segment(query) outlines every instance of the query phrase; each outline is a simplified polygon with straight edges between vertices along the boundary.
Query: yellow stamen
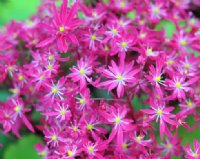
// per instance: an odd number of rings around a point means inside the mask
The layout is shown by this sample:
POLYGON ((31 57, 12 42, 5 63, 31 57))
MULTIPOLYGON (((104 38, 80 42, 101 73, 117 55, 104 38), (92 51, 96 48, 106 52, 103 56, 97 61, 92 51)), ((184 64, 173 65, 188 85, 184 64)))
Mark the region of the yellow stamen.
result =
POLYGON ((74 153, 70 150, 67 152, 68 157, 69 156, 73 156, 74 153))
POLYGON ((93 126, 91 124, 87 124, 87 130, 89 130, 89 131, 93 129, 93 126))
POLYGON ((118 30, 117 32, 117 29, 112 29, 112 33, 115 34, 117 34, 118 30))
POLYGON ((75 126, 74 128, 73 126, 73 131, 76 132, 77 132, 78 128, 75 126))
POLYGON ((92 16, 96 18, 98 15, 95 11, 94 13, 93 11, 92 16))
POLYGON ((162 115, 163 113, 163 111, 159 108, 157 111, 158 116, 159 115, 162 115))
POLYGON ((123 143, 122 146, 123 149, 125 149, 129 146, 125 143, 123 143))
POLYGON ((148 54, 146 55, 151 55, 153 52, 152 48, 148 48, 146 52, 148 54))
POLYGON ((156 82, 160 82, 161 80, 161 76, 158 76, 155 78, 156 82))
POLYGON ((24 76, 23 75, 19 75, 18 78, 18 80, 22 81, 23 79, 24 81, 24 76))
POLYGON ((161 11, 160 10, 158 7, 155 7, 153 10, 154 13, 157 14, 161 11))
POLYGON ((82 75, 85 75, 86 71, 84 69, 80 69, 79 73, 82 75))
POLYGON ((53 135, 52 138, 53 141, 56 141, 57 140, 57 136, 55 135, 53 135))
POLYGON ((126 4, 124 1, 121 1, 120 3, 120 7, 124 8, 126 4))
POLYGON ((117 79, 118 81, 122 81, 123 80, 123 76, 119 75, 117 75, 117 79))
POLYGON ((49 64, 47 67, 49 70, 52 70, 53 66, 49 64))
POLYGON ((51 62, 54 58, 54 56, 53 55, 49 55, 48 58, 51 62))
POLYGON ((127 43, 126 42, 122 42, 121 45, 123 47, 127 47, 127 43))
POLYGON ((45 155, 46 157, 46 151, 43 151, 39 153, 39 155, 44 157, 45 155))
POLYGON ((56 89, 58 88, 54 87, 52 89, 52 93, 56 94, 58 90, 56 89))
POLYGON ((167 63, 169 65, 173 65, 174 63, 174 61, 172 60, 168 60, 167 63))
POLYGON ((118 117, 115 118, 115 123, 120 123, 121 121, 122 120, 118 117))
POLYGON ((93 40, 96 40, 96 36, 95 35, 91 35, 90 39, 91 37, 91 40, 95 41, 93 40))
POLYGON ((172 149, 172 145, 171 144, 167 144, 167 148, 170 149, 172 149))
POLYGON ((186 46, 187 44, 186 40, 182 39, 181 41, 180 39, 180 43, 182 46, 186 46))
POLYGON ((92 153, 93 151, 94 153, 94 148, 91 146, 89 146, 88 149, 88 151, 92 153))
POLYGON ((190 64, 188 63, 186 63, 185 66, 186 69, 189 69, 190 68, 190 64))
POLYGON ((140 142, 142 138, 141 137, 140 135, 136 137, 136 141, 139 142, 140 142))
POLYGON ((181 83, 180 82, 176 82, 176 86, 177 88, 181 88, 181 83))
POLYGON ((21 107, 20 106, 16 106, 14 109, 16 113, 17 111, 17 113, 21 111, 21 107))
POLYGON ((188 101, 187 104, 188 107, 192 107, 193 105, 192 101, 188 101))
POLYGON ((192 156, 196 158, 199 156, 197 153, 193 153, 193 155, 192 156))
POLYGON ((140 35, 140 38, 145 38, 146 37, 146 33, 140 33, 139 37, 140 35))
POLYGON ((59 31, 62 32, 66 31, 65 30, 65 28, 63 27, 59 27, 59 31))
POLYGON ((66 111, 67 110, 64 109, 60 110, 60 114, 63 115, 67 114, 66 113, 66 111))
POLYGON ((81 104, 85 104, 85 99, 80 99, 79 102, 81 104))

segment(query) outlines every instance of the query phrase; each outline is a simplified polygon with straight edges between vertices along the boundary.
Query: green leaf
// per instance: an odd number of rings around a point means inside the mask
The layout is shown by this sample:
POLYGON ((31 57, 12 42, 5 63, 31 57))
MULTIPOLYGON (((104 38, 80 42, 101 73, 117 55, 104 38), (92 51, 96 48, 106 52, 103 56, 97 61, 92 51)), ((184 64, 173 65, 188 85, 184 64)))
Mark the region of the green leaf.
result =
POLYGON ((173 22, 165 20, 161 20, 161 21, 157 26, 156 24, 155 30, 159 31, 163 29, 164 27, 166 34, 168 39, 169 38, 170 39, 175 32, 176 30, 175 24, 173 22))
POLYGON ((1 14, 0 23, 1 24, 9 22, 9 21, 14 19, 18 20, 22 20, 26 19, 32 15, 32 14, 36 13, 37 9, 37 5, 38 6, 40 1, 38 0, 29 0, 31 1, 23 0, 3 0, 6 2, 0 3, 0 10, 1 14))
POLYGON ((7 89, 3 88, 0 87, 0 101, 5 102, 10 95, 10 93, 7 89))
POLYGON ((15 143, 9 145, 5 150, 4 156, 3 159, 39 159, 41 158, 37 155, 37 151, 34 148, 34 144, 41 142, 41 139, 38 137, 34 135, 27 135, 29 136, 25 136, 20 139, 15 143))
MULTIPOLYGON (((192 144, 195 139, 196 139, 200 140, 200 132, 199 134, 200 130, 200 127, 199 127, 193 131, 189 132, 188 131, 186 128, 182 127, 180 127, 179 130, 179 136, 182 137, 182 142, 181 144, 185 146, 187 142, 188 143, 192 144)), ((189 123, 187 124, 191 126, 195 124, 195 122, 193 118, 193 116, 189 116, 186 120, 187 123, 189 123)))
POLYGON ((136 15, 135 11, 131 11, 126 15, 128 19, 129 18, 132 20, 136 19, 135 18, 135 13, 136 15))

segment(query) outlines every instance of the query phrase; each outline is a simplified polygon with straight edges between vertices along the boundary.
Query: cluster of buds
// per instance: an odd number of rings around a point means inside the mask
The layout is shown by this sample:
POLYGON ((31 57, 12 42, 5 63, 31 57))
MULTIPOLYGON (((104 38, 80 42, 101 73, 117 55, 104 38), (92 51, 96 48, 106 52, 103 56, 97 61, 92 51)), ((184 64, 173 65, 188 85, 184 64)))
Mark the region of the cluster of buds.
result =
POLYGON ((75 0, 71 1, 63 0, 60 5, 58 0, 44 0, 39 7, 37 13, 28 20, 24 22, 13 21, 3 27, 0 36, 0 85, 10 91, 10 95, 6 101, 0 103, 0 124, 3 134, 11 133, 21 138, 20 131, 25 127, 33 133, 43 136, 44 142, 36 144, 35 148, 43 159, 71 159, 75 158, 92 159, 169 159, 173 156, 182 156, 182 158, 195 159, 200 159, 200 144, 198 140, 194 140, 194 149, 181 143, 184 136, 178 133, 180 127, 185 129, 189 132, 198 128, 200 124, 200 75, 200 57, 196 56, 200 49, 200 21, 191 12, 200 4, 199 0, 103 0, 95 1, 75 0), (176 31, 170 38, 164 29, 158 30, 158 24, 166 21, 172 23, 176 31), (35 111, 40 114, 39 122, 34 121, 32 115, 35 111), (188 124, 186 120, 191 117, 195 121, 193 125, 188 124), (140 104, 135 104, 135 99, 139 100, 140 104))

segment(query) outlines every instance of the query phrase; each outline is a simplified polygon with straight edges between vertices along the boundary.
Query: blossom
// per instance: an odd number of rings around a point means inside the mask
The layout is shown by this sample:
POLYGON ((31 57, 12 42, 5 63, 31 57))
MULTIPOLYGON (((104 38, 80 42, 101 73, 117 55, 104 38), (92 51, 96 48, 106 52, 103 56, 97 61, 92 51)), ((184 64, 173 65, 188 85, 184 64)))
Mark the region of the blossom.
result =
POLYGON ((186 145, 185 150, 186 153, 185 157, 189 159, 198 159, 200 155, 200 145, 198 141, 199 140, 194 140, 194 151, 191 149, 189 144, 186 145))
POLYGON ((118 97, 122 97, 124 93, 124 89, 132 84, 136 82, 136 78, 134 77, 139 71, 139 69, 135 68, 136 69, 132 69, 133 65, 133 63, 126 64, 120 64, 118 67, 117 64, 113 61, 111 61, 111 66, 108 67, 108 69, 104 69, 102 73, 104 74, 102 75, 106 77, 110 80, 102 82, 100 85, 101 86, 107 87, 108 91, 110 91, 115 88, 117 87, 117 95, 118 97))
POLYGON ((79 43, 77 39, 75 33, 74 35, 74 31, 78 26, 79 23, 80 25, 80 21, 76 19, 74 19, 74 17, 76 14, 77 9, 77 5, 78 3, 73 4, 73 5, 69 12, 67 12, 67 0, 64 0, 62 4, 60 9, 60 13, 58 13, 58 11, 56 8, 55 4, 53 4, 53 10, 54 18, 52 21, 53 26, 46 24, 42 23, 41 26, 48 30, 48 31, 51 35, 51 36, 42 41, 38 44, 37 43, 37 47, 44 47, 48 45, 53 43, 55 40, 59 51, 62 52, 67 52, 69 43, 66 41, 70 41, 75 44, 78 45, 79 43))
POLYGON ((144 109, 141 111, 149 115, 149 120, 155 120, 157 123, 159 120, 160 126, 160 134, 162 138, 165 132, 166 133, 169 135, 169 132, 165 129, 167 129, 166 123, 169 123, 170 125, 174 125, 178 124, 174 121, 170 119, 175 117, 175 115, 169 112, 172 112, 174 108, 172 107, 166 107, 163 105, 158 105, 156 106, 151 106, 151 109, 144 109))

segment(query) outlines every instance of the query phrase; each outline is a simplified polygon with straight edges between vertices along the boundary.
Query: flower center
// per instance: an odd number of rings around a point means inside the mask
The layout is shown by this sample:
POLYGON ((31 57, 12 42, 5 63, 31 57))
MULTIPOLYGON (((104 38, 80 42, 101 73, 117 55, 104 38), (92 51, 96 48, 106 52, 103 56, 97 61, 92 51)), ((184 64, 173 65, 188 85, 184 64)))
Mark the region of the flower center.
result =
POLYGON ((65 109, 61 109, 60 112, 61 115, 65 115, 66 114, 66 110, 65 109))
POLYGON ((53 135, 52 138, 53 141, 56 141, 57 140, 57 136, 55 135, 53 135))
POLYGON ((75 125, 73 128, 74 133, 75 131, 76 133, 78 129, 75 125))
POLYGON ((55 87, 53 87, 51 91, 52 91, 53 94, 56 94, 58 91, 59 90, 55 87))
POLYGON ((146 55, 151 55, 153 52, 152 48, 148 48, 146 52, 148 54, 146 55))
POLYGON ((160 10, 158 7, 155 7, 153 10, 154 13, 157 14, 161 11, 160 10))
POLYGON ((182 46, 186 46, 187 44, 186 40, 182 39, 181 41, 180 39, 180 43, 182 46))
POLYGON ((94 13, 93 11, 92 16, 96 18, 98 15, 95 11, 94 13))
POLYGON ((115 123, 117 124, 121 122, 121 119, 118 117, 115 118, 115 123))
POLYGON ((161 80, 161 76, 157 76, 155 79, 156 82, 160 82, 161 80))
POLYGON ((169 65, 173 65, 174 63, 174 61, 172 60, 168 60, 167 63, 169 65))
POLYGON ((65 30, 66 29, 62 26, 60 27, 59 28, 59 32, 64 32, 65 30))
POLYGON ((180 82, 176 82, 176 86, 177 88, 181 88, 181 83, 180 82))
POLYGON ((117 34, 117 29, 112 29, 112 33, 115 34, 117 34))
POLYGON ((116 76, 118 77, 116 77, 118 81, 123 81, 123 76, 119 75, 116 76))
POLYGON ((140 38, 145 38, 146 37, 146 33, 140 33, 140 38))
POLYGON ((92 153, 94 152, 94 148, 91 146, 89 146, 88 149, 89 152, 92 153))
POLYGON ((163 111, 159 108, 157 111, 158 116, 159 115, 162 115, 163 113, 163 111))
POLYGON ((192 156, 196 158, 199 156, 197 153, 193 153, 193 155, 192 156))
POLYGON ((44 156, 46 156, 46 151, 43 151, 39 153, 39 155, 44 156))
POLYGON ((70 150, 68 151, 67 152, 68 157, 69 156, 73 156, 73 152, 70 150))
POLYGON ((87 130, 92 130, 93 128, 94 127, 90 124, 87 124, 87 130))
POLYGON ((23 81, 21 80, 25 80, 24 79, 23 75, 19 75, 18 78, 18 80, 23 81))
POLYGON ((79 73, 82 75, 85 75, 86 71, 84 69, 80 69, 79 73))
POLYGON ((14 108, 15 112, 19 113, 21 111, 21 107, 19 106, 17 106, 14 108))
POLYGON ((192 101, 188 101, 187 104, 188 107, 192 107, 193 105, 192 101))
POLYGON ((126 42, 122 42, 121 45, 123 48, 127 47, 127 43, 126 42))
POLYGON ((142 138, 141 137, 140 135, 136 137, 136 141, 139 142, 140 142, 142 138))
POLYGON ((51 62, 54 58, 53 55, 49 55, 48 58, 51 62))
POLYGON ((95 35, 91 35, 90 39, 91 37, 91 40, 95 41, 93 40, 96 40, 96 36, 95 35))
POLYGON ((80 99, 79 102, 81 104, 85 104, 85 99, 80 99))
POLYGON ((186 69, 189 69, 190 68, 190 64, 188 63, 186 63, 185 66, 186 69))
POLYGON ((172 149, 172 145, 171 144, 167 144, 167 148, 170 149, 172 149))
POLYGON ((120 7, 124 8, 126 4, 124 1, 121 1, 120 3, 120 7))
POLYGON ((123 143, 122 146, 123 149, 125 149, 129 146, 125 143, 123 143))

